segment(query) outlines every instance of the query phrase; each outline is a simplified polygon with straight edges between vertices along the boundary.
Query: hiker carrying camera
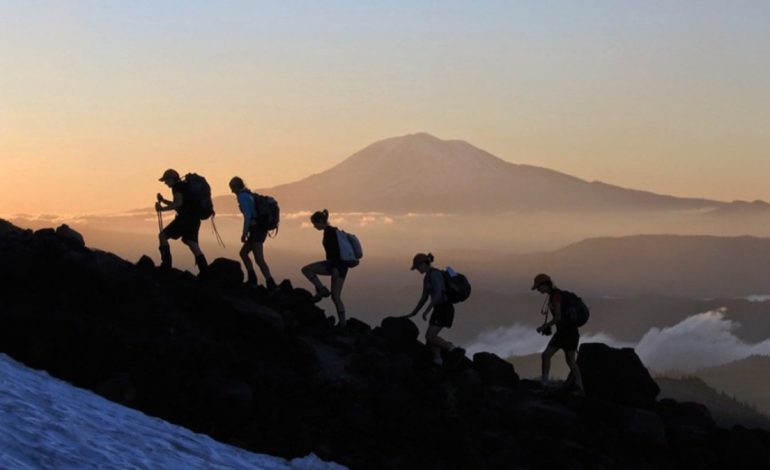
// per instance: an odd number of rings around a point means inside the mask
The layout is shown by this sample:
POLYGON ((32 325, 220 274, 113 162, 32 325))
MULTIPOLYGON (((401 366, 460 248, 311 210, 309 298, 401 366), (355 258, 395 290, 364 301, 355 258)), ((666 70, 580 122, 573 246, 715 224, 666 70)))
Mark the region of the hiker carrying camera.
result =
POLYGON ((541 356, 542 360, 541 383, 544 388, 548 385, 551 361, 552 356, 560 349, 564 351, 566 362, 570 370, 570 377, 565 385, 574 385, 580 393, 584 393, 581 373, 576 361, 577 351, 579 340, 579 329, 587 320, 589 311, 581 299, 571 292, 561 290, 555 286, 551 278, 546 274, 539 274, 535 277, 532 289, 548 296, 542 312, 546 317, 544 324, 537 328, 537 332, 545 336, 552 336, 552 326, 557 328, 541 356), (549 310, 553 317, 552 321, 546 321, 549 310))

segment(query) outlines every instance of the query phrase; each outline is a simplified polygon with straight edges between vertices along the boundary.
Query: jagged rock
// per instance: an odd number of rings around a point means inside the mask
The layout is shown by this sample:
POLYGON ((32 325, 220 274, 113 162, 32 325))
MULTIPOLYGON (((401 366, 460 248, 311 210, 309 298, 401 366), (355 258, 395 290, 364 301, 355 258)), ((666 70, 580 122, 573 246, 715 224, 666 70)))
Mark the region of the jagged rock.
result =
POLYGON ((39 229, 34 232, 34 236, 42 238, 43 237, 52 237, 56 235, 56 231, 52 228, 42 228, 44 229, 39 229))
POLYGON ((372 329, 370 325, 355 318, 350 318, 347 322, 347 329, 353 334, 368 334, 372 329))
POLYGON ((243 273, 240 262, 224 258, 217 258, 199 276, 201 280, 211 283, 221 288, 237 288, 243 283, 243 273))
POLYGON ((411 347, 415 342, 419 335, 419 330, 415 324, 408 318, 389 317, 382 320, 380 327, 376 330, 388 343, 397 348, 401 349, 411 347))
POLYGON ((313 295, 307 290, 299 288, 295 288, 287 297, 288 307, 292 311, 294 318, 300 325, 315 328, 329 326, 324 311, 317 307, 313 299, 313 295))
POLYGON ((12 233, 17 234, 22 232, 21 229, 6 221, 0 218, 0 235, 7 235, 12 233))
POLYGON ((511 363, 500 358, 495 354, 484 352, 480 352, 473 355, 473 366, 479 373, 485 384, 492 386, 516 387, 519 382, 519 378, 514 369, 511 363))
POLYGON ((643 408, 649 408, 653 407, 660 392, 659 388, 633 349, 629 348, 616 349, 600 343, 584 343, 579 347, 578 362, 587 394, 620 404, 643 408))
POLYGON ((137 261, 136 265, 139 270, 145 273, 151 273, 155 270, 156 266, 154 261, 150 257, 146 255, 142 255, 140 259, 137 261))
POLYGON ((55 232, 57 236, 64 240, 68 245, 74 248, 85 248, 85 242, 84 238, 81 234, 70 227, 66 223, 57 228, 55 232))

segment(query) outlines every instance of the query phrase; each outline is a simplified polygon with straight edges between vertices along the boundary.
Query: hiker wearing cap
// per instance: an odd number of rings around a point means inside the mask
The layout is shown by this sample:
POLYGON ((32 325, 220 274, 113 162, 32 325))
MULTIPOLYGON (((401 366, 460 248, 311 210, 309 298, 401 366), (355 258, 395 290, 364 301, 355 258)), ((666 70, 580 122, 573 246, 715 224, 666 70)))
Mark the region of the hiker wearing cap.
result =
POLYGON ((258 286, 256 273, 249 257, 252 252, 257 265, 265 278, 268 289, 274 289, 276 285, 264 256, 264 243, 267 239, 268 231, 266 218, 267 214, 262 217, 257 212, 254 195, 245 185, 242 179, 236 176, 230 180, 229 185, 232 192, 236 195, 239 207, 244 219, 241 241, 243 245, 239 253, 242 261, 247 271, 247 284, 251 286, 258 286))
POLYGON ((410 314, 406 315, 406 319, 417 315, 424 305, 429 303, 422 316, 423 320, 427 320, 430 313, 429 327, 426 332, 425 339, 433 355, 433 363, 439 366, 443 364, 441 351, 452 351, 457 349, 452 343, 440 337, 439 334, 443 328, 450 328, 453 323, 455 310, 453 304, 446 298, 446 289, 444 277, 440 270, 432 267, 434 256, 430 253, 419 253, 413 257, 411 270, 416 270, 424 275, 423 280, 423 289, 421 297, 417 305, 410 314))
POLYGON ((539 274, 535 277, 532 289, 548 296, 544 305, 543 314, 547 316, 549 310, 554 318, 537 328, 537 332, 546 336, 551 335, 551 328, 555 326, 556 330, 542 354, 541 383, 545 388, 548 384, 550 371, 551 359, 556 352, 560 349, 564 351, 566 362, 570 370, 570 381, 577 387, 580 394, 584 391, 581 373, 576 361, 579 338, 579 331, 576 322, 569 319, 567 313, 568 305, 573 297, 582 303, 582 300, 571 293, 557 288, 548 274, 539 274))
POLYGON ((323 239, 322 243, 325 251, 325 260, 312 263, 302 268, 303 275, 314 285, 316 292, 313 301, 318 302, 324 298, 331 296, 337 311, 338 321, 337 325, 343 328, 346 324, 346 317, 345 308, 341 295, 349 267, 342 259, 337 232, 337 228, 329 224, 329 211, 325 209, 321 211, 316 211, 311 217, 311 223, 316 230, 323 231, 323 239), (318 276, 331 276, 331 291, 321 282, 318 276))
POLYGON ((173 200, 169 201, 158 192, 155 208, 159 213, 166 211, 176 211, 176 216, 172 222, 161 231, 159 235, 161 259, 161 269, 170 270, 172 266, 172 258, 168 240, 181 238, 183 243, 188 246, 195 257, 195 262, 200 272, 204 271, 208 265, 207 261, 198 244, 198 235, 201 223, 200 219, 196 214, 190 203, 188 184, 180 178, 179 173, 172 169, 167 169, 159 180, 167 185, 172 190, 173 200))

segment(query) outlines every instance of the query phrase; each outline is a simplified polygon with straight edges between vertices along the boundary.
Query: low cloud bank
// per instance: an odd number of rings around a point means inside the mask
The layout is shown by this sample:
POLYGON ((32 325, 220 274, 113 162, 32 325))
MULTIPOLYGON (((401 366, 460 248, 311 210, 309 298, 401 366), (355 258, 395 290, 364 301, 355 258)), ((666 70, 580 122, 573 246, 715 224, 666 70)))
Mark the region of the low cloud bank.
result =
MULTIPOLYGON (((473 344, 467 346, 466 350, 470 355, 480 352, 485 351, 494 353, 501 357, 522 356, 542 352, 545 348, 550 338, 543 336, 536 332, 535 327, 528 325, 516 324, 510 327, 499 327, 493 330, 481 333, 473 344)), ((581 342, 601 342, 616 347, 633 347, 633 344, 621 342, 604 333, 581 335, 581 342)))
MULTIPOLYGON (((581 342, 600 342, 616 347, 633 347, 647 367, 659 372, 675 371, 685 373, 708 367, 716 366, 740 360, 753 355, 770 356, 770 339, 757 343, 746 343, 734 334, 741 324, 726 318, 727 309, 723 308, 694 315, 673 326, 664 328, 651 328, 637 344, 620 342, 607 333, 588 334, 581 337, 581 342)), ((480 334, 475 341, 466 348, 470 354, 482 351, 492 352, 502 357, 522 356, 541 352, 546 346, 548 339, 538 334, 532 326, 517 324, 510 327, 500 327, 480 334)))
POLYGON ((707 367, 716 366, 743 359, 752 355, 770 356, 770 339, 757 343, 746 343, 735 335, 734 331, 740 327, 739 323, 726 318, 726 309, 722 308, 717 310, 694 315, 671 327, 665 328, 652 328, 642 338, 636 348, 641 359, 650 367, 660 372, 669 371, 690 372, 707 367))

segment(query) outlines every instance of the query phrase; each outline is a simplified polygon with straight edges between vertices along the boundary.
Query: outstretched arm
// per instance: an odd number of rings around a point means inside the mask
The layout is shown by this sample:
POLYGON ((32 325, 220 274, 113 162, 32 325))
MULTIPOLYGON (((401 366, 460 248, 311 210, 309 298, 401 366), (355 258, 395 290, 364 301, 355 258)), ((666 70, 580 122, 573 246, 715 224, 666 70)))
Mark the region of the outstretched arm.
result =
POLYGON ((415 316, 425 304, 428 300, 429 296, 427 292, 424 289, 421 297, 417 305, 410 314, 406 315, 405 318, 409 318, 415 316))

